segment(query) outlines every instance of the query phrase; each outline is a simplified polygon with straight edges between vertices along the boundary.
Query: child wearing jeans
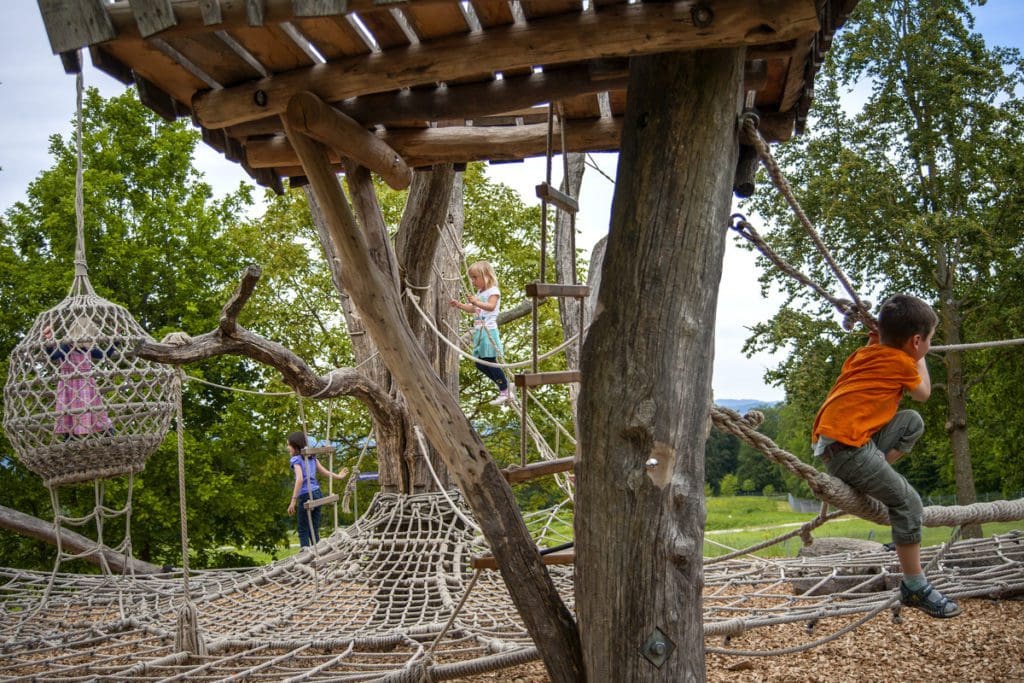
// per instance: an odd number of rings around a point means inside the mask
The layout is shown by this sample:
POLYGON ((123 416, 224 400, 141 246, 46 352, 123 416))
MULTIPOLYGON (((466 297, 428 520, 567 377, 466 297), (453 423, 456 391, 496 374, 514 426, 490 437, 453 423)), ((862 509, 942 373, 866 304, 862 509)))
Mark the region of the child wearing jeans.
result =
POLYGON ((494 269, 488 261, 478 261, 469 266, 468 273, 471 284, 477 291, 476 295, 470 295, 465 303, 452 299, 450 305, 473 315, 473 354, 479 360, 475 364, 476 368, 495 383, 499 390, 498 396, 489 403, 493 405, 502 405, 511 400, 508 384, 502 368, 478 362, 496 363, 501 347, 497 321, 500 305, 500 294, 494 269))
POLYGON ((920 559, 921 524, 923 508, 920 497, 903 476, 893 470, 892 463, 911 450, 924 431, 924 422, 916 411, 898 409, 904 391, 919 402, 930 397, 931 383, 925 360, 938 319, 929 304, 911 295, 894 295, 882 304, 878 317, 878 334, 872 333, 868 345, 857 350, 845 361, 839 376, 818 413, 812 431, 815 455, 822 458, 828 472, 861 493, 871 496, 887 506, 892 528, 893 541, 903 574, 900 590, 903 604, 920 609, 932 617, 949 618, 962 613, 958 605, 931 586, 924 575, 920 559))

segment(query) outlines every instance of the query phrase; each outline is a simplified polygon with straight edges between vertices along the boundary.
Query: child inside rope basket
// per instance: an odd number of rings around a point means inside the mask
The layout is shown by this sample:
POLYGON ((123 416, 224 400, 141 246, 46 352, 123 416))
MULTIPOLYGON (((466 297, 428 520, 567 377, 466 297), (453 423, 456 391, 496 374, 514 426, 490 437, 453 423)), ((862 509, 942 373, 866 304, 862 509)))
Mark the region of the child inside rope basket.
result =
POLYGON ((882 304, 878 317, 878 332, 870 335, 869 344, 850 355, 817 415, 812 431, 814 454, 822 459, 828 472, 861 493, 871 496, 887 506, 892 528, 893 541, 903 574, 900 591, 903 604, 917 608, 934 617, 949 618, 962 613, 958 605, 931 586, 924 575, 920 558, 921 527, 923 508, 920 497, 907 480, 893 469, 892 464, 911 450, 924 431, 924 421, 914 410, 897 410, 904 391, 917 401, 927 400, 931 391, 931 381, 925 360, 938 319, 931 307, 920 299, 907 295, 894 295, 882 304))
MULTIPOLYGON (((59 362, 55 407, 57 415, 53 431, 65 439, 86 437, 91 434, 113 434, 113 424, 104 406, 102 396, 93 373, 93 361, 111 356, 117 348, 112 343, 106 350, 95 346, 99 331, 95 323, 86 314, 80 314, 67 331, 67 340, 57 344, 47 343, 45 348, 51 360, 59 362)), ((48 327, 43 330, 44 342, 52 342, 54 335, 52 328, 48 327)))

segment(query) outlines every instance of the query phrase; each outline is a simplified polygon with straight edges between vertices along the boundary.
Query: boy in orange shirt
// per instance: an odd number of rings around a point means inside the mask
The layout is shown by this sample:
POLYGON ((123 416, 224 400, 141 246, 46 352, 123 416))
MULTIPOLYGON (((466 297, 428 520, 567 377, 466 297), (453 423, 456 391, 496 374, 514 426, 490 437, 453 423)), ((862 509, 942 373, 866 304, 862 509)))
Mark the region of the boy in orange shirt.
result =
POLYGON ((882 502, 888 509, 896 552, 904 575, 900 589, 903 604, 920 609, 933 617, 948 618, 962 613, 960 607, 929 584, 923 573, 920 558, 922 507, 920 496, 891 465, 910 450, 924 432, 924 422, 914 410, 897 410, 905 390, 914 400, 923 401, 930 397, 931 383, 925 360, 938 319, 929 304, 911 295, 895 295, 882 304, 878 317, 878 335, 872 334, 868 345, 857 350, 845 362, 839 376, 818 413, 812 431, 813 452, 824 461, 827 471, 858 491, 882 502))

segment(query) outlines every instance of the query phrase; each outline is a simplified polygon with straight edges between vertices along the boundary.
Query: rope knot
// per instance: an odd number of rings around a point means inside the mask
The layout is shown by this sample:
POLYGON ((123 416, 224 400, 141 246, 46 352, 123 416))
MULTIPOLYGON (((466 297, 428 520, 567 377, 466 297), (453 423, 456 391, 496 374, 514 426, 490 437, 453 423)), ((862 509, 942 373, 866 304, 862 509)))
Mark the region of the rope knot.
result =
POLYGON ((764 421, 765 417, 763 412, 755 410, 750 410, 742 418, 747 424, 753 428, 758 428, 764 421))

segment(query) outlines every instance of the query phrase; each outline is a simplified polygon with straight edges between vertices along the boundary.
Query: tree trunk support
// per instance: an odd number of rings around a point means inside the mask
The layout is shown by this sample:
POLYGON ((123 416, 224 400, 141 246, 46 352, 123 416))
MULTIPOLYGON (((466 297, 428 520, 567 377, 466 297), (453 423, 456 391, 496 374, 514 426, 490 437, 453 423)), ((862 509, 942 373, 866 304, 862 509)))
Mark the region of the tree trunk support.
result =
POLYGON ((633 59, 607 251, 595 316, 583 349, 579 427, 582 458, 577 467, 576 561, 576 602, 588 679, 595 681, 702 681, 706 678, 701 610, 703 525, 705 520, 703 457, 709 422, 715 314, 738 146, 737 118, 742 102, 743 49, 722 49, 658 55, 633 59))
POLYGON ((510 594, 554 681, 574 681, 583 679, 580 644, 574 621, 560 598, 520 515, 511 489, 457 403, 434 372, 408 327, 398 294, 371 261, 366 242, 338 185, 323 145, 298 132, 286 116, 286 130, 328 222, 335 248, 349 272, 360 276, 349 279, 349 294, 364 315, 364 322, 415 417, 445 461, 467 499, 498 561, 510 594))

